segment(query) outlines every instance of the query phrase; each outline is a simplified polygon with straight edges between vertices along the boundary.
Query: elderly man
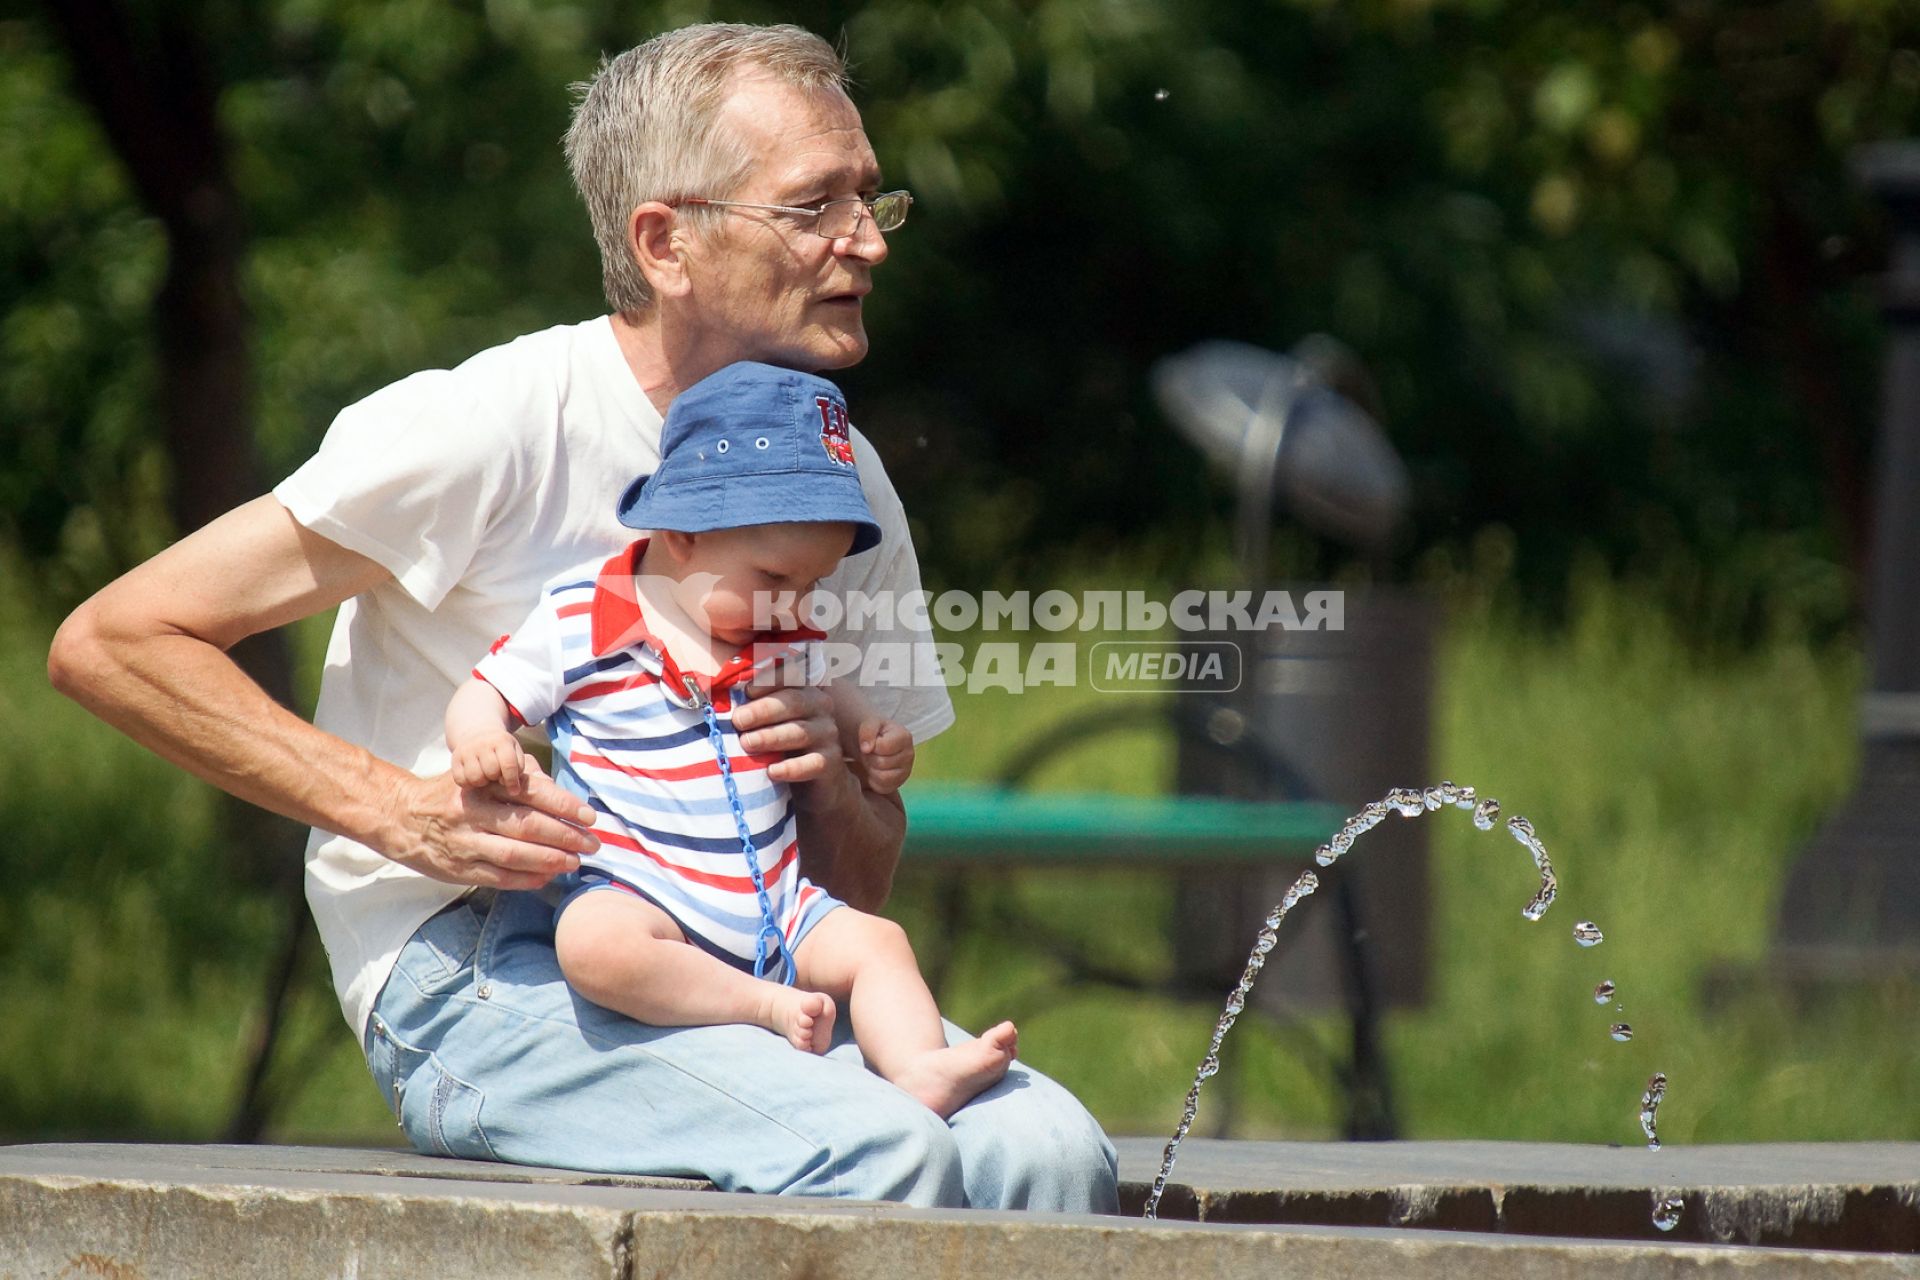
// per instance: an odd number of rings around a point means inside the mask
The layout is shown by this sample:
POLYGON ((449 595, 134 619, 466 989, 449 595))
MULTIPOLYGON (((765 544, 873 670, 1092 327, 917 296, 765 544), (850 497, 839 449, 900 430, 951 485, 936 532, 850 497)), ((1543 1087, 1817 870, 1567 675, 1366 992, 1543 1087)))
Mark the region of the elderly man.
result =
MULTIPOLYGON (((152 749, 243 798, 312 824, 306 883, 345 1013, 408 1137, 423 1152, 624 1172, 704 1175, 726 1189, 1099 1213, 1116 1208, 1112 1147, 1070 1094, 1022 1066, 947 1122, 863 1068, 850 1042, 816 1058, 755 1027, 646 1027, 574 997, 555 966, 551 900, 537 891, 590 847, 579 803, 542 777, 523 800, 461 791, 446 775, 439 711, 477 657, 522 618, 549 574, 625 544, 615 502, 629 481, 657 465, 661 415, 678 391, 728 363, 749 358, 816 372, 851 365, 867 352, 861 304, 909 201, 888 192, 831 48, 799 28, 711 25, 670 32, 610 61, 586 90, 567 139, 568 159, 595 226, 612 316, 527 336, 447 370, 409 376, 343 411, 317 454, 275 490, 213 522, 100 592, 63 625, 49 662, 55 685, 152 749), (274 705, 223 653, 242 637, 339 605, 315 726, 274 705)), ((773 769, 797 788, 806 871, 848 902, 872 909, 886 898, 906 822, 898 801, 863 789, 819 690, 780 688, 735 715, 747 751, 787 754, 773 769)), ((912 591, 919 575, 899 503, 869 445, 856 437, 861 475, 884 536, 880 550, 845 564, 826 589, 912 591)), ((870 690, 876 709, 925 739, 952 721, 944 689, 870 690)), ((868 633, 864 642, 924 643, 925 635, 868 633)))

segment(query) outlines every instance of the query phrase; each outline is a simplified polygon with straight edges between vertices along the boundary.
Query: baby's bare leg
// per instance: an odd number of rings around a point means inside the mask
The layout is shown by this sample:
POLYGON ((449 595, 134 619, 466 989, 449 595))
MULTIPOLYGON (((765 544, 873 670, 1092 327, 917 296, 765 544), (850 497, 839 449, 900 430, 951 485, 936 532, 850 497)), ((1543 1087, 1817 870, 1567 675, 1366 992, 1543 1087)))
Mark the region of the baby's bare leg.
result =
POLYGON ((689 943, 670 917, 649 901, 619 890, 601 890, 582 894, 565 908, 556 928, 556 948, 561 969, 572 986, 590 1001, 654 1026, 686 1026, 740 1023, 764 1027, 785 1036, 797 1048, 823 1054, 829 1046, 836 1010, 830 997, 754 977, 689 943))
POLYGON ((803 940, 794 957, 801 985, 848 1000, 856 1042, 872 1069, 946 1118, 1005 1075, 1016 1050, 1017 1034, 1012 1022, 1002 1022, 976 1039, 949 1047, 934 999, 921 976, 904 931, 893 922, 845 907, 828 913, 803 940))

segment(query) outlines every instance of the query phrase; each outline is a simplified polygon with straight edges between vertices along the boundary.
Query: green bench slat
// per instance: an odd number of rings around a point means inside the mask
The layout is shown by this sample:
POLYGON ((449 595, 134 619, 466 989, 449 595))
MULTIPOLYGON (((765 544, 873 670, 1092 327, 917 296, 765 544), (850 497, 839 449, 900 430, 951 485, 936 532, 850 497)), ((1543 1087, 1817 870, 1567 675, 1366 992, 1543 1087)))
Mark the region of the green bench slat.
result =
POLYGON ((1249 802, 1209 797, 1140 796, 1016 791, 989 786, 954 784, 914 784, 903 793, 909 820, 905 856, 914 861, 954 861, 1021 864, 1099 860, 1166 863, 1273 860, 1305 854, 1330 836, 1347 815, 1340 805, 1301 802, 1249 802))

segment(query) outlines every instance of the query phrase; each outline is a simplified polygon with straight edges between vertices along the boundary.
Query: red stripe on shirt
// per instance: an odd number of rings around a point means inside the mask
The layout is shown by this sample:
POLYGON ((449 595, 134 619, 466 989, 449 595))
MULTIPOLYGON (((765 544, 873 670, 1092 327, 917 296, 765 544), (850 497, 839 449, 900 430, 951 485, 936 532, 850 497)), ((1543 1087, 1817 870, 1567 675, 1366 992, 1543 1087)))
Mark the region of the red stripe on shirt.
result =
MULTIPOLYGON (((569 755, 569 760, 575 764, 610 769, 632 777, 666 781, 682 781, 697 778, 718 776, 720 770, 719 761, 713 760, 659 769, 645 769, 629 766, 607 757, 587 754, 576 751, 569 755)), ((736 775, 765 769, 784 758, 780 756, 765 756, 743 755, 729 757, 730 771, 736 775)))
POLYGON ((791 943, 794 934, 803 919, 810 904, 825 891, 809 883, 797 897, 795 908, 791 914, 785 930, 786 939, 791 943))
MULTIPOLYGON (((603 843, 643 855, 681 879, 737 893, 753 893, 754 887, 750 876, 729 876, 697 870, 675 863, 630 837, 597 828, 595 834, 603 843)), ((775 865, 762 870, 763 882, 771 885, 797 856, 797 842, 792 842, 785 848, 775 865)))

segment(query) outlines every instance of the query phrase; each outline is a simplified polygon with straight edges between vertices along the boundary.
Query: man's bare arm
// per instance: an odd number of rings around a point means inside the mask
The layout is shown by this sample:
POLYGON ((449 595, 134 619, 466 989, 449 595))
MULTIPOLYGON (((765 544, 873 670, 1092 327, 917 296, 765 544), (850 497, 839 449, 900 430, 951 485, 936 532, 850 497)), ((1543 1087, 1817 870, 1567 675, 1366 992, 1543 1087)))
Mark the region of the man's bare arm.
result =
POLYGON ((818 687, 780 685, 757 694, 733 713, 743 749, 756 754, 787 753, 789 758, 770 767, 769 776, 794 784, 803 866, 808 877, 853 907, 876 912, 888 898, 906 832, 906 815, 899 795, 879 795, 864 788, 843 754, 830 695, 818 687))
POLYGON ((49 658, 49 676, 57 689, 161 756, 237 796, 302 822, 352 838, 428 876, 455 883, 529 889, 572 867, 595 842, 567 822, 592 820, 589 811, 543 776, 517 804, 487 793, 462 791, 446 774, 424 779, 310 725, 275 702, 228 657, 225 650, 246 637, 323 611, 390 578, 383 566, 305 529, 272 497, 261 497, 226 514, 102 589, 69 617, 57 633, 49 658))
POLYGON ((852 906, 870 912, 877 912, 889 898, 906 831, 907 817, 899 793, 881 795, 865 789, 844 762, 839 764, 837 777, 831 774, 795 790, 804 866, 809 877, 852 906))

